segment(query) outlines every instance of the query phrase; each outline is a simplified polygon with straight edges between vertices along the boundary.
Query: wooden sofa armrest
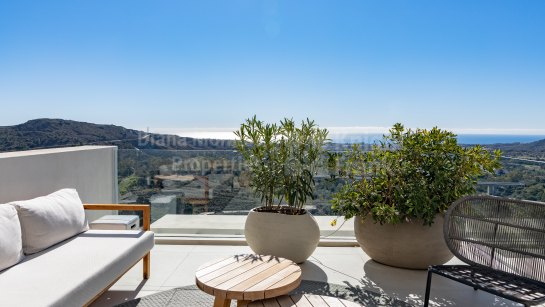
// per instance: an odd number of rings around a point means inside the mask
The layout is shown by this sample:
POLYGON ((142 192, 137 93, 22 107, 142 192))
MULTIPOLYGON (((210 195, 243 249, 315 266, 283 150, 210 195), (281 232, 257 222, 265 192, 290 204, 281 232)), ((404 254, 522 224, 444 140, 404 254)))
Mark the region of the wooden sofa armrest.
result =
MULTIPOLYGON (((150 205, 140 204, 83 204, 85 210, 110 210, 133 211, 143 211, 143 228, 146 232, 150 230, 150 205)), ((150 274, 151 270, 150 263, 150 251, 142 258, 143 266, 143 279, 149 279, 150 274)), ((88 306, 95 300, 103 293, 109 289, 124 273, 111 283, 108 287, 104 289, 98 294, 89 302, 83 306, 88 306)))
POLYGON ((143 211, 143 228, 146 232, 150 230, 150 205, 140 204, 83 204, 85 210, 110 210, 133 211, 143 211))

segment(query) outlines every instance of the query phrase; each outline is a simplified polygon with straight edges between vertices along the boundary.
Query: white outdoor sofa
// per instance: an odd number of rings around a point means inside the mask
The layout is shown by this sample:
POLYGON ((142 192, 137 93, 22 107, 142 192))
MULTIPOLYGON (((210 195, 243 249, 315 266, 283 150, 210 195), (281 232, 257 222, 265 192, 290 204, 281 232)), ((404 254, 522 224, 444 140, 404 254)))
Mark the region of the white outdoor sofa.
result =
POLYGON ((127 271, 142 259, 143 263, 143 279, 149 278, 150 270, 150 251, 154 245, 154 235, 150 230, 150 210, 148 205, 120 205, 94 204, 84 205, 80 203, 75 218, 66 217, 66 209, 71 210, 78 206, 68 203, 74 203, 73 194, 75 190, 64 189, 44 197, 54 206, 36 206, 44 202, 41 197, 26 202, 15 202, 0 205, 0 306, 88 306, 120 278, 127 271), (82 210, 128 210, 143 211, 143 231, 121 230, 88 230, 87 220, 81 221, 82 210), (58 238, 63 229, 76 228, 78 232, 38 252, 32 253, 43 244, 47 245, 50 237, 58 238), (17 219, 20 223, 22 244, 17 247, 17 219), (52 201, 46 197, 58 197, 59 192, 62 198, 52 201), (62 217, 50 217, 50 212, 55 212, 62 217), (19 246, 23 248, 18 257, 15 252, 19 246), (46 215, 36 219, 36 214, 46 215), (25 214, 31 216, 30 221, 25 214), (36 225, 41 223, 49 225, 36 225))

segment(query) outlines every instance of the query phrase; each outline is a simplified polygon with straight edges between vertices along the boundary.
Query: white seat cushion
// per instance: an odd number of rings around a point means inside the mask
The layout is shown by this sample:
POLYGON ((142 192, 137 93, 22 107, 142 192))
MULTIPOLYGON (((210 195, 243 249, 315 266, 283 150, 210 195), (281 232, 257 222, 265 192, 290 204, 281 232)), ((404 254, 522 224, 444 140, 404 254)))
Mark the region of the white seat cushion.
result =
POLYGON ((0 273, 0 306, 81 306, 87 303, 124 273, 150 251, 154 245, 154 237, 153 232, 113 230, 89 230, 39 253, 28 256, 20 263, 0 273))
POLYGON ((89 229, 82 203, 76 190, 72 189, 63 189, 48 195, 24 201, 17 201, 10 203, 17 209, 22 231, 23 250, 25 254, 33 254, 89 229))
POLYGON ((22 239, 20 223, 15 208, 9 205, 0 204, 0 271, 1 271, 21 261, 24 256, 22 246, 22 239))

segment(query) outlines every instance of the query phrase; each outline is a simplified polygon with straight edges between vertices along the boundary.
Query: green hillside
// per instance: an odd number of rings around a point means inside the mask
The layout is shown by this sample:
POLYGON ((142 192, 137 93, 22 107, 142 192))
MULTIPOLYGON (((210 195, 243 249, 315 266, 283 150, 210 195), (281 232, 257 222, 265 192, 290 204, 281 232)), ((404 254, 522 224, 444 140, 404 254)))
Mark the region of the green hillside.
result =
POLYGON ((60 119, 34 119, 20 125, 0 127, 0 152, 56 147, 87 145, 116 145, 121 149, 155 149, 178 150, 207 149, 230 149, 232 145, 230 141, 213 141, 181 137, 173 135, 149 134, 144 132, 113 125, 104 125, 60 119))

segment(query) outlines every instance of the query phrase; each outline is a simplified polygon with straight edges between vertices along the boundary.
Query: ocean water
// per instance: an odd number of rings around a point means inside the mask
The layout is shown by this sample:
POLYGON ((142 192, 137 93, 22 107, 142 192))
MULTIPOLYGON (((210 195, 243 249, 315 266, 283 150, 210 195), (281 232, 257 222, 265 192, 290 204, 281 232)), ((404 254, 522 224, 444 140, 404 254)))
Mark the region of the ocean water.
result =
POLYGON ((545 135, 485 135, 471 134, 469 135, 458 135, 458 139, 459 143, 464 144, 487 144, 510 143, 528 143, 545 139, 545 135))
MULTIPOLYGON (((488 144, 509 143, 528 143, 545 139, 545 135, 517 135, 483 134, 459 134, 457 138, 460 144, 480 144, 484 145, 488 144)), ((382 134, 350 134, 336 135, 334 134, 329 136, 333 142, 346 144, 353 143, 373 143, 382 139, 382 134)))
MULTIPOLYGON (((545 139, 545 134, 539 135, 507 134, 458 134, 458 140, 460 144, 481 144, 485 145, 489 144, 508 143, 528 143, 545 139)), ((232 131, 236 129, 219 129, 215 130, 199 129, 191 130, 169 129, 171 130, 152 131, 156 133, 175 134, 180 136, 202 139, 233 140, 235 136, 232 131)), ((383 133, 360 133, 356 132, 346 133, 342 133, 338 131, 330 131, 329 138, 335 143, 345 144, 358 143, 363 143, 372 144, 382 139, 383 133)))

